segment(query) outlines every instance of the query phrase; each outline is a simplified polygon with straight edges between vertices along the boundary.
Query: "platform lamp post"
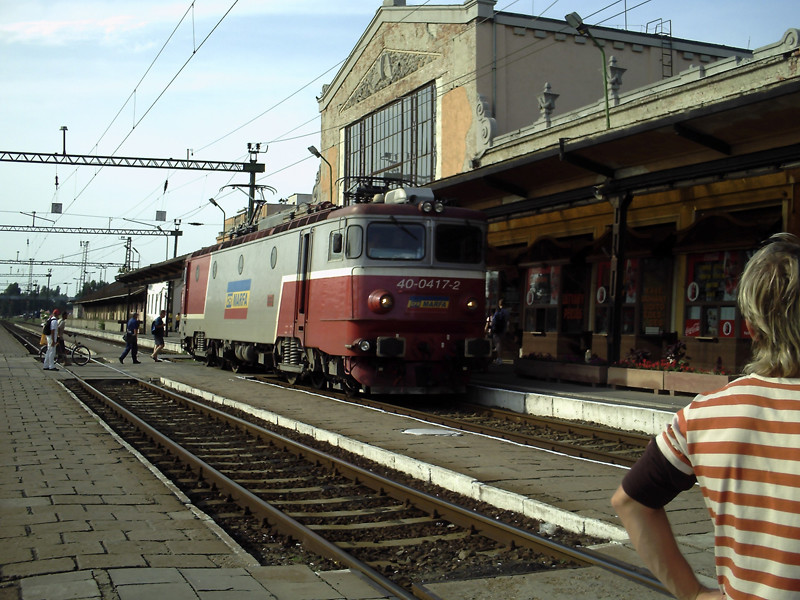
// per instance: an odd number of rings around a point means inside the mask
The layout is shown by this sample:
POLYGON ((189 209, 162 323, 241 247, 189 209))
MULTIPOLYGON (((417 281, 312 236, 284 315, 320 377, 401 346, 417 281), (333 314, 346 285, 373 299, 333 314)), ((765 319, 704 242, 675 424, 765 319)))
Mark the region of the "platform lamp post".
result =
POLYGON ((209 201, 210 203, 218 208, 222 211, 223 215, 222 238, 224 242, 226 231, 225 227, 226 219, 226 214, 224 210, 214 199, 215 198, 210 198, 209 201))
POLYGON ((565 16, 566 22, 572 27, 577 30, 580 35, 589 37, 596 47, 600 50, 602 57, 602 67, 604 90, 606 128, 610 130, 609 100, 608 89, 606 56, 604 49, 597 40, 591 33, 589 29, 577 12, 573 12, 565 16))
POLYGON ((333 190, 332 169, 331 165, 321 154, 314 145, 308 147, 308 151, 314 156, 322 160, 327 166, 329 170, 329 202, 333 203, 333 190))

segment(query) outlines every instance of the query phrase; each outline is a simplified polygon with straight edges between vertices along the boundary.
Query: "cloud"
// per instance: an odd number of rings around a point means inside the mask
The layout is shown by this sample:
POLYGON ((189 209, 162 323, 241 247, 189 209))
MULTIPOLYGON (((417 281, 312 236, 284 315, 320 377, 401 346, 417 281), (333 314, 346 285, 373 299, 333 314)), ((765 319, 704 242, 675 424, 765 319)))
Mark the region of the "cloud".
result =
POLYGON ((79 42, 99 42, 105 45, 114 45, 126 42, 139 34, 163 27, 165 32, 176 25, 186 13, 188 20, 186 24, 197 28, 197 36, 203 34, 230 10, 229 17, 252 20, 272 16, 288 16, 298 19, 314 16, 373 13, 378 8, 376 0, 352 0, 339 6, 317 0, 291 0, 283 2, 243 0, 207 0, 194 6, 187 0, 165 2, 148 0, 120 2, 105 0, 51 0, 47 2, 28 0, 24 2, 0 7, 0 44, 9 45, 18 44, 56 46, 79 42))
POLYGON ((0 39, 7 44, 19 43, 43 45, 63 45, 76 42, 87 41, 100 41, 106 43, 112 43, 121 37, 146 27, 147 23, 144 19, 130 15, 118 15, 97 19, 88 18, 60 20, 62 19, 21 21, 8 24, 0 25, 0 39))

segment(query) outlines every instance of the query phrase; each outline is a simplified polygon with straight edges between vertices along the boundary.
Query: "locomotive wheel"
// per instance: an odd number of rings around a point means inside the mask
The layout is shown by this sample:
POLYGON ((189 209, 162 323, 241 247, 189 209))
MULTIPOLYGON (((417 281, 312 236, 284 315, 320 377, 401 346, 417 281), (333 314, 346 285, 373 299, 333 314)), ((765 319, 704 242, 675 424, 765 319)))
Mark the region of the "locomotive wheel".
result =
POLYGON ((313 371, 310 375, 310 380, 314 388, 319 390, 323 390, 327 389, 328 385, 327 379, 325 373, 320 370, 318 371, 313 371))
POLYGON ((217 354, 216 347, 212 345, 208 348, 206 352, 205 363, 206 366, 211 367, 215 366, 218 360, 217 354))
POLYGON ((359 384, 353 379, 347 376, 344 380, 344 392, 347 397, 352 397, 356 396, 359 392, 360 388, 359 384))

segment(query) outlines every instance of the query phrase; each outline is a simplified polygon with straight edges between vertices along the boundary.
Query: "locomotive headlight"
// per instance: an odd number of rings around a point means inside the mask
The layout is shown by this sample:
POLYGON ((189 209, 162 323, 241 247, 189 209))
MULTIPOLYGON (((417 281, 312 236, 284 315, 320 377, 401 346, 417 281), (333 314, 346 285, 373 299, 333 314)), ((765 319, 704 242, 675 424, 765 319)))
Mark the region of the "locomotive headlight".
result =
POLYGON ((476 311, 479 307, 479 303, 477 299, 473 298, 469 298, 466 302, 465 306, 468 311, 471 312, 476 311))
POLYGON ((418 206, 420 211, 426 214, 431 214, 434 210, 434 204, 430 200, 426 200, 421 202, 418 206))
POLYGON ((437 214, 441 214, 444 210, 444 204, 440 201, 436 201, 434 204, 434 210, 437 214))
POLYGON ((357 344, 358 348, 363 352, 367 352, 371 349, 371 345, 369 341, 367 340, 360 340, 357 344))
POLYGON ((387 313, 394 307, 394 300, 392 294, 388 291, 384 289, 380 289, 372 292, 368 299, 368 306, 373 312, 380 313, 387 313))

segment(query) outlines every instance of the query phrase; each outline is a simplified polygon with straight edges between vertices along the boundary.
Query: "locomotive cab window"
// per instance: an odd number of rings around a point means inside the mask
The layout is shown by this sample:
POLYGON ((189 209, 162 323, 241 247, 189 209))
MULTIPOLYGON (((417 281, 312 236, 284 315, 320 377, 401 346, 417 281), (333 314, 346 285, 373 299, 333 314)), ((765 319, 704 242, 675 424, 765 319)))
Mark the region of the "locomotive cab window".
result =
POLYGON ((361 226, 357 225, 352 225, 347 227, 346 244, 346 257, 352 259, 360 257, 362 253, 363 237, 363 230, 361 226))
POLYGON ((372 259, 395 260, 421 260, 425 255, 425 227, 417 223, 404 223, 397 221, 386 223, 370 223, 367 229, 367 256, 372 259))
POLYGON ((439 262, 474 264, 480 263, 483 258, 484 237, 480 228, 468 225, 441 224, 436 227, 435 234, 435 258, 439 262))
POLYGON ((338 231, 330 232, 328 250, 328 261, 337 260, 341 260, 343 256, 342 254, 343 248, 343 234, 338 231))

